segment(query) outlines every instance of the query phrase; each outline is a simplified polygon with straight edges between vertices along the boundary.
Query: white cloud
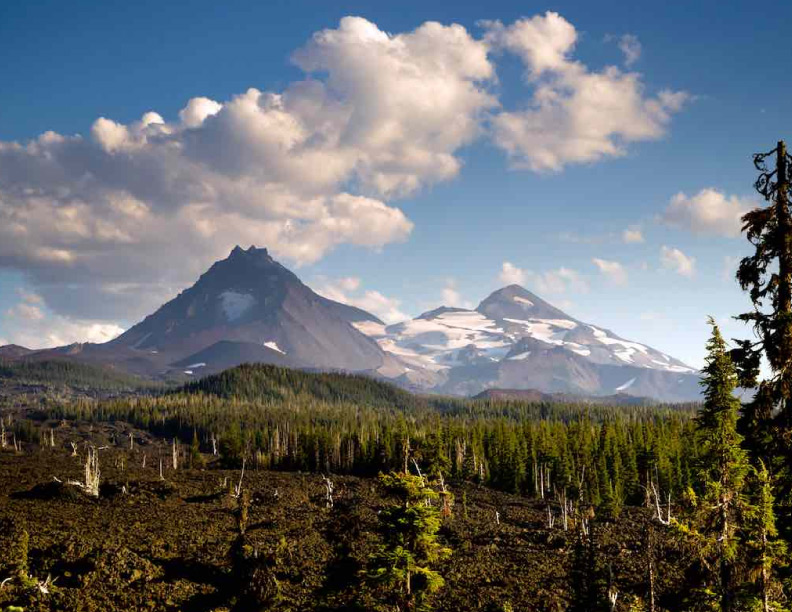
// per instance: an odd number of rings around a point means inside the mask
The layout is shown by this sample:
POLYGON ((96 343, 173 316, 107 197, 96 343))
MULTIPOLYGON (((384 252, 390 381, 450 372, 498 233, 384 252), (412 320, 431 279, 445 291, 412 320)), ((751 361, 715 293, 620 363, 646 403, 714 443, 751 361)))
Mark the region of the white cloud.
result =
POLYGON ((445 286, 442 291, 442 304, 451 307, 471 309, 473 308, 473 303, 463 298, 456 287, 456 281, 453 279, 448 279, 445 286))
POLYGON ((588 284, 580 275, 576 270, 563 267, 541 273, 526 272, 526 279, 539 294, 561 294, 571 292, 576 292, 580 293, 588 291, 588 284))
POLYGON ((7 336, 0 341, 0 345, 12 343, 34 349, 46 348, 71 344, 77 342, 106 342, 123 333, 124 329, 114 324, 94 321, 78 320, 47 312, 43 298, 39 295, 20 288, 21 300, 4 313, 3 321, 7 336))
POLYGON ((189 128, 198 128, 209 117, 215 115, 222 109, 222 105, 215 101, 205 97, 195 97, 190 100, 185 108, 179 112, 179 117, 183 124, 189 128))
POLYGON ((740 235, 742 223, 740 218, 752 208, 753 203, 752 199, 735 196, 729 196, 713 188, 707 188, 690 197, 681 192, 672 197, 662 217, 663 221, 670 225, 696 233, 707 233, 730 237, 736 237, 740 235))
POLYGON ((461 26, 427 22, 411 32, 389 35, 364 18, 346 17, 337 28, 319 31, 293 58, 308 76, 277 93, 251 89, 222 102, 199 96, 190 100, 173 123, 152 111, 128 125, 100 116, 86 137, 47 133, 27 143, 0 142, 0 266, 22 269, 56 312, 110 318, 139 316, 157 305, 163 286, 181 288, 237 244, 257 244, 298 265, 314 262, 342 243, 377 249, 407 238, 413 226, 401 210, 386 202, 456 175, 461 165, 455 152, 481 134, 483 113, 498 103, 485 86, 495 76, 485 41, 475 39, 461 26), (117 299, 108 299, 110 285, 138 288, 117 299))
POLYGON ((507 25, 490 21, 482 38, 474 38, 463 26, 427 22, 412 31, 390 35, 362 17, 344 17, 336 28, 318 31, 292 58, 306 76, 277 91, 250 89, 223 101, 194 96, 172 120, 152 110, 128 124, 99 116, 87 135, 65 136, 50 131, 26 143, 0 141, 0 266, 23 271, 54 313, 110 321, 136 318, 162 303, 238 244, 256 244, 297 265, 313 263, 341 244, 377 249, 408 238, 414 225, 392 201, 453 177, 461 170, 460 149, 485 134, 509 152, 515 164, 538 170, 558 170, 568 163, 589 161, 624 153, 627 142, 659 138, 687 95, 665 91, 653 97, 645 95, 640 75, 610 67, 596 73, 570 57, 577 38, 576 28, 557 14, 549 13, 507 25), (532 94, 526 110, 500 112, 493 55, 504 49, 522 56, 532 94))
POLYGON ((499 281, 505 285, 509 285, 514 284, 521 285, 525 283, 526 277, 525 271, 508 261, 503 261, 502 268, 499 277, 499 281))
POLYGON ((319 294, 329 299, 360 308, 376 316, 388 324, 405 320, 410 317, 400 310, 401 300, 388 297, 376 290, 367 290, 361 291, 361 280, 355 277, 347 277, 338 279, 329 279, 325 278, 319 279, 319 284, 314 290, 319 294))
POLYGON ((641 229, 637 227, 632 227, 625 229, 622 233, 622 241, 627 244, 643 243, 645 240, 641 229))
POLYGON ((16 317, 31 321, 36 321, 44 319, 44 314, 40 307, 23 302, 21 302, 6 311, 6 316, 11 317, 16 317))
POLYGON ((660 260, 663 267, 685 277, 693 277, 695 273, 695 265, 696 261, 694 257, 686 255, 680 249, 668 247, 664 245, 661 248, 660 260))
POLYGON ((353 292, 359 289, 361 282, 359 278, 355 277, 343 277, 345 278, 340 278, 336 281, 338 286, 345 292, 353 292))
POLYGON ((588 292, 588 284, 576 270, 564 267, 539 273, 519 268, 510 262, 504 260, 498 281, 506 285, 512 284, 529 285, 531 289, 540 294, 562 294, 572 292, 588 292))
POLYGON ((678 112, 690 96, 684 92, 664 90, 653 96, 646 95, 640 74, 609 66, 600 71, 592 71, 584 64, 571 58, 578 36, 574 26, 557 13, 549 12, 529 19, 520 19, 508 27, 497 21, 484 23, 487 30, 485 38, 494 48, 505 50, 520 56, 526 70, 525 78, 533 88, 533 95, 524 110, 502 112, 493 118, 494 141, 506 151, 515 167, 525 167, 535 171, 560 171, 566 164, 593 162, 603 158, 624 155, 628 143, 659 139, 664 135, 673 113, 678 112))
POLYGON ((593 258, 592 262, 607 279, 614 285, 626 285, 628 280, 628 275, 626 270, 622 264, 616 261, 605 260, 598 258, 593 258))
POLYGON ((624 56, 624 62, 625 66, 630 67, 640 59, 642 52, 642 46, 637 36, 630 34, 625 34, 620 37, 618 45, 624 56))
POLYGON ((39 321, 44 319, 43 304, 43 299, 39 295, 20 287, 17 292, 21 299, 18 303, 13 306, 6 311, 5 316, 8 319, 20 319, 26 321, 39 321))

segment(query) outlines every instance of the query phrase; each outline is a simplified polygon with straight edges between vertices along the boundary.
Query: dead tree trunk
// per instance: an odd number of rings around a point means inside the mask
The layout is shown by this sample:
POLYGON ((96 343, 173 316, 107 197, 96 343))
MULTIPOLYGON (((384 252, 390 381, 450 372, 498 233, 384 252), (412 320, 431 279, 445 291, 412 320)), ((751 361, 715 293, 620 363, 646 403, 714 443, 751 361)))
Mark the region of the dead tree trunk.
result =
POLYGON ((648 612, 655 612, 655 578, 654 555, 654 531, 652 525, 649 525, 646 530, 646 553, 648 584, 648 612))

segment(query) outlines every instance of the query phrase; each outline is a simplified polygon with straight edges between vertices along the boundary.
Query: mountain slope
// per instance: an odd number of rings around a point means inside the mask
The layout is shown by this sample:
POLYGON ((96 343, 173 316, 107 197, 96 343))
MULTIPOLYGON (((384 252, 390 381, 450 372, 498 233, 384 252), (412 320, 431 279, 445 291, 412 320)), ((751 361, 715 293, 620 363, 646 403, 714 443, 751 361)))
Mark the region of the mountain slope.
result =
POLYGON ((335 302, 317 294, 301 282, 297 276, 270 257, 266 249, 236 247, 226 259, 217 262, 192 286, 114 340, 102 345, 74 345, 54 350, 57 354, 85 361, 110 363, 135 373, 151 375, 196 375, 213 372, 251 361, 305 368, 376 372, 393 361, 373 340, 356 329, 351 322, 382 323, 377 318, 357 308, 335 302))
MULTIPOLYGON (((335 302, 315 293, 293 273, 270 257, 266 249, 235 247, 229 257, 212 265, 193 285, 113 341, 103 344, 80 344, 23 354, 26 359, 41 360, 55 357, 109 365, 126 372, 151 377, 182 379, 214 373, 244 363, 265 363, 294 368, 358 372, 386 378, 410 390, 453 395, 474 395, 491 388, 536 389, 542 392, 594 396, 625 394, 668 401, 687 401, 699 398, 698 372, 683 363, 646 345, 625 339, 608 330, 576 319, 518 285, 507 286, 489 295, 475 310, 441 307, 404 322, 388 325, 361 309, 335 302)), ((15 348, 5 348, 9 354, 20 352, 15 348)))
POLYGON ((610 331, 575 319, 518 285, 510 285, 491 294, 474 310, 444 307, 427 312, 412 320, 385 327, 366 322, 355 324, 358 328, 374 337, 383 349, 398 357, 405 366, 404 378, 411 383, 444 393, 472 396, 488 388, 537 389, 543 392, 589 395, 609 395, 622 393, 671 401, 684 401, 698 398, 700 390, 696 371, 678 360, 645 345, 624 339, 610 331))

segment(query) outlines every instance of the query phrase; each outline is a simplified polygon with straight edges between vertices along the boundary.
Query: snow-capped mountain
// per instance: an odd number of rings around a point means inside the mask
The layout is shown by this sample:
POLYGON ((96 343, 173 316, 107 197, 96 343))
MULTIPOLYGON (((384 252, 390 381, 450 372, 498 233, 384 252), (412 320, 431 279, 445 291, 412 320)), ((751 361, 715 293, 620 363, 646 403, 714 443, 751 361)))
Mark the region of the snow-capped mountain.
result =
MULTIPOLYGON (((414 319, 387 326, 371 313, 319 296, 262 249, 236 247, 226 259, 216 262, 195 284, 111 342, 103 344, 78 344, 22 355, 33 360, 57 357, 100 363, 145 376, 198 376, 248 362, 263 362, 302 368, 362 372, 392 380, 413 390, 471 396, 490 389, 534 389, 540 392, 601 396, 623 394, 672 401, 699 398, 698 373, 680 361, 640 343, 627 340, 606 329, 573 318, 520 286, 510 285, 491 294, 474 310, 440 307, 414 319)), ((17 355, 20 347, 5 347, 0 354, 17 355)))
POLYGON ((388 326, 369 321, 355 322, 356 327, 376 340, 383 350, 397 357, 405 366, 401 377, 406 381, 441 392, 466 395, 478 393, 488 388, 537 389, 542 391, 602 395, 625 393, 667 400, 684 400, 698 398, 699 392, 697 372, 682 362, 643 344, 627 340, 606 329, 576 320, 518 285, 510 285, 491 294, 474 310, 442 307, 423 314, 412 320, 388 326))

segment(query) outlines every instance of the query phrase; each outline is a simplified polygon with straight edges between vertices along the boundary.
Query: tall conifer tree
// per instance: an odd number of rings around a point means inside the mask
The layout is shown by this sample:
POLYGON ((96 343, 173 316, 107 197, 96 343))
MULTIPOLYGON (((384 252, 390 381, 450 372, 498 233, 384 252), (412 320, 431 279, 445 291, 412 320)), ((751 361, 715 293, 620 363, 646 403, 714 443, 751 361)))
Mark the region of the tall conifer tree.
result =
POLYGON ((711 318, 712 334, 707 346, 708 353, 702 379, 705 401, 696 418, 696 432, 701 450, 698 480, 700 495, 690 528, 699 544, 702 557, 711 569, 718 592, 721 612, 730 612, 733 608, 733 571, 738 551, 739 518, 744 506, 743 491, 750 468, 746 451, 741 447, 742 437, 737 430, 737 421, 740 404, 734 393, 737 381, 736 371, 718 326, 711 318))
MULTIPOLYGON (((753 454, 771 460, 770 471, 789 471, 789 461, 792 457, 792 212, 790 208, 791 186, 788 172, 792 162, 784 142, 780 141, 772 151, 754 156, 754 163, 760 174, 754 187, 770 205, 752 210, 743 217, 743 230, 756 251, 741 261, 736 277, 743 290, 749 291, 754 310, 736 318, 753 325, 757 341, 742 340, 733 355, 739 369, 741 387, 758 388, 753 401, 744 408, 741 425, 753 454), (766 380, 759 382, 759 367, 764 356, 772 375, 766 380)), ((787 487, 792 484, 792 477, 786 475, 787 487)))

